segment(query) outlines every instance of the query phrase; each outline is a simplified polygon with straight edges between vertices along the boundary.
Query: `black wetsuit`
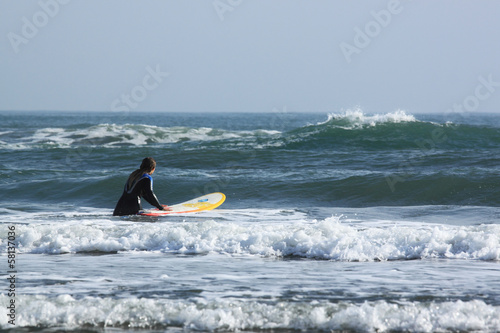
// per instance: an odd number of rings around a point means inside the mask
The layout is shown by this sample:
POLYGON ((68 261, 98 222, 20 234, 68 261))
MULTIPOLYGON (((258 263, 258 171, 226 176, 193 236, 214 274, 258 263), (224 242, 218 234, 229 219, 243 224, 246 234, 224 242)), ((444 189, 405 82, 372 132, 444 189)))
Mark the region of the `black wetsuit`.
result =
POLYGON ((145 173, 128 189, 128 181, 125 185, 124 191, 115 208, 113 215, 116 216, 133 215, 138 213, 142 209, 141 200, 142 196, 147 202, 161 210, 163 210, 163 206, 159 202, 153 191, 153 182, 152 178, 149 174, 145 173))

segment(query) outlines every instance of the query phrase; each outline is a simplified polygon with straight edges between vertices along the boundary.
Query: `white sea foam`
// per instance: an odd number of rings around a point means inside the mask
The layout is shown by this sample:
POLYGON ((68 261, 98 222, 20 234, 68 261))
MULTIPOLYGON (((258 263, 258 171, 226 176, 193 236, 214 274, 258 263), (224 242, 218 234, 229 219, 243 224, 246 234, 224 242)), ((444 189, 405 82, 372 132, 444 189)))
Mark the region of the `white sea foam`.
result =
POLYGON ((157 143, 168 144, 189 141, 198 142, 224 140, 273 135, 281 132, 270 130, 240 131, 234 131, 202 127, 197 128, 187 127, 163 127, 148 125, 143 125, 127 124, 123 125, 111 124, 101 124, 80 129, 68 128, 45 128, 39 129, 31 135, 25 137, 14 142, 0 142, 4 148, 15 149, 25 149, 32 146, 44 145, 64 148, 76 145, 98 145, 108 147, 129 145, 134 146, 140 146, 152 143, 157 143))
MULTIPOLYGON (((383 301, 356 303, 343 302, 335 303, 316 301, 308 302, 270 301, 264 302, 233 299, 199 300, 175 300, 156 298, 102 298, 88 297, 77 299, 67 294, 55 297, 23 295, 18 296, 19 306, 16 327, 55 327, 69 329, 85 327, 150 328, 182 327, 195 330, 219 330, 284 329, 329 331, 333 330, 376 331, 417 331, 421 332, 440 331, 500 331, 500 307, 487 304, 480 300, 447 302, 404 302, 396 303, 383 301)), ((6 316, 0 316, 0 324, 1 328, 10 328, 6 316)), ((0 303, 4 309, 9 300, 6 295, 0 295, 0 303)))
MULTIPOLYGON (((155 223, 117 222, 92 220, 87 223, 52 223, 21 225, 17 226, 18 240, 18 252, 23 253, 73 253, 88 252, 153 251, 189 254, 212 253, 239 255, 252 255, 276 257, 293 256, 308 258, 347 261, 399 260, 433 258, 475 259, 484 260, 500 260, 500 225, 458 226, 418 224, 411 225, 384 224, 377 226, 371 225, 340 223, 338 216, 319 221, 287 221, 286 216, 282 216, 283 222, 274 221, 267 223, 240 222, 205 220, 201 222, 181 222, 155 223)), ((6 244, 2 241, 0 248, 4 249, 6 244)), ((2 235, 2 240, 7 238, 2 235)))
POLYGON ((359 108, 352 109, 339 113, 333 113, 328 115, 328 120, 317 125, 320 125, 330 123, 333 121, 342 123, 340 127, 348 129, 356 128, 364 126, 376 126, 377 124, 390 123, 417 122, 417 119, 412 115, 408 114, 403 110, 397 110, 393 112, 382 114, 367 115, 359 108))

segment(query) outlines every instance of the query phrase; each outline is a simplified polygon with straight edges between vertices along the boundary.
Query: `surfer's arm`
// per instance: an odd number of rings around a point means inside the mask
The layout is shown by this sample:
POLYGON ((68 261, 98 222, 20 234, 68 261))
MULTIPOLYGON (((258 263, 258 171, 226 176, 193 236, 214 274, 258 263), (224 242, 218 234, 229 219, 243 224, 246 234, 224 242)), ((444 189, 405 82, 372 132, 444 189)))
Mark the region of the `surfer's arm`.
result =
POLYGON ((160 210, 164 210, 164 207, 160 203, 153 191, 152 186, 151 180, 149 179, 144 179, 144 184, 142 192, 142 196, 146 201, 160 210))

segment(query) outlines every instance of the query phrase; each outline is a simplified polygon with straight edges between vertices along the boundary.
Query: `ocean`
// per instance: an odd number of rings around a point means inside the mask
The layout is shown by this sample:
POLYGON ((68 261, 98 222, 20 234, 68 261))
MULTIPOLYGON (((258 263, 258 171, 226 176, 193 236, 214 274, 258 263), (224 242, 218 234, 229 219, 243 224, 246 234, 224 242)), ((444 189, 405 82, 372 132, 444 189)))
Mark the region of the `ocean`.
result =
POLYGON ((357 332, 500 332, 500 116, 489 114, 414 114, 401 110, 371 114, 355 109, 327 114, 277 111, 265 114, 239 113, 51 112, 0 112, 0 184, 3 191, 0 208, 0 247, 1 251, 0 332, 357 332), (211 192, 224 192, 228 199, 216 210, 196 214, 159 217, 134 216, 116 217, 111 216, 128 176, 148 155, 157 160, 153 189, 162 204, 174 204, 211 192))

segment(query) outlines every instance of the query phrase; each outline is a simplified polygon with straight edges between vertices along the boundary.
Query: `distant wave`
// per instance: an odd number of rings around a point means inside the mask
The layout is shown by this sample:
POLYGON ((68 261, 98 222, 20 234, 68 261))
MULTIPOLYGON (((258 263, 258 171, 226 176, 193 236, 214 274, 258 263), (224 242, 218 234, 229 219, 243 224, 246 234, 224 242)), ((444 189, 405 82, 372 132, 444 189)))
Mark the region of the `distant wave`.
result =
POLYGON ((417 120, 414 116, 408 114, 403 111, 377 115, 367 115, 358 110, 335 114, 329 114, 327 120, 318 124, 301 127, 283 134, 280 139, 285 147, 295 149, 315 149, 338 148, 350 149, 357 148, 374 150, 405 149, 425 150, 449 148, 465 148, 480 149, 484 147, 491 147, 500 144, 500 129, 493 127, 456 124, 449 122, 441 124, 434 122, 417 120))
MULTIPOLYGON (((180 254, 196 254, 213 253, 239 255, 252 255, 276 257, 295 257, 347 261, 406 260, 433 258, 475 259, 482 260, 500 260, 500 225, 465 226, 461 227, 440 225, 434 227, 429 225, 378 227, 356 226, 340 223, 338 218, 333 217, 310 224, 291 225, 287 223, 268 225, 258 224, 249 226, 237 223, 208 221, 170 224, 151 224, 135 223, 127 224, 79 225, 33 224, 19 226, 19 253, 40 253, 45 254, 134 251, 156 251, 180 254)), ((4 250, 6 245, 3 240, 0 247, 4 250)))
MULTIPOLYGON (((83 128, 42 128, 26 136, 12 140, 0 141, 2 148, 18 149, 35 148, 42 148, 46 149, 55 148, 64 148, 78 146, 95 146, 112 147, 135 146, 143 146, 151 144, 171 144, 187 142, 209 142, 223 140, 235 140, 239 139, 244 140, 248 138, 271 135, 279 133, 278 131, 268 130, 240 131, 234 131, 212 128, 201 127, 199 128, 183 127, 179 126, 175 127, 163 127, 148 125, 143 125, 127 124, 123 125, 111 124, 102 124, 83 128)), ((13 132, 4 132, 5 136, 13 132)))
POLYGON ((171 196, 166 186, 175 186, 176 193, 189 193, 204 187, 218 188, 213 191, 231 191, 236 201, 257 201, 261 205, 271 200, 313 206, 344 206, 355 207, 409 205, 457 205, 498 206, 500 202, 500 187, 496 186, 500 161, 500 128, 488 117, 476 120, 475 125, 448 122, 440 123, 434 118, 417 117, 400 110, 392 112, 370 115, 356 109, 312 118, 315 122, 307 124, 306 118, 285 124, 268 124, 256 115, 246 118, 234 118, 240 122, 250 119, 248 126, 231 126, 216 118, 206 127, 174 126, 162 126, 139 124, 106 124, 70 123, 66 126, 37 128, 2 130, 0 134, 0 148, 6 157, 0 165, 0 183, 9 193, 9 200, 51 203, 58 202, 76 202, 90 206, 107 207, 116 204, 116 196, 128 174, 147 153, 156 157, 162 167, 155 175, 166 190, 156 186, 157 194, 164 197, 171 196), (21 170, 18 161, 23 163, 21 170), (46 191, 53 188, 58 191, 46 191))
POLYGON ((370 150, 440 148, 465 148, 478 149, 500 145, 500 128, 475 125, 455 124, 448 122, 441 124, 428 121, 422 121, 402 110, 381 114, 367 115, 360 108, 339 113, 328 114, 326 120, 315 124, 306 125, 285 131, 272 129, 235 130, 207 127, 186 127, 180 126, 166 127, 138 124, 101 124, 80 128, 70 127, 66 128, 52 127, 43 128, 32 131, 21 132, 5 131, 0 133, 0 148, 9 149, 39 149, 66 148, 86 146, 113 147, 142 147, 152 145, 159 146, 195 144, 197 149, 207 148, 232 150, 237 149, 320 149, 339 148, 344 149, 361 148, 370 150))

